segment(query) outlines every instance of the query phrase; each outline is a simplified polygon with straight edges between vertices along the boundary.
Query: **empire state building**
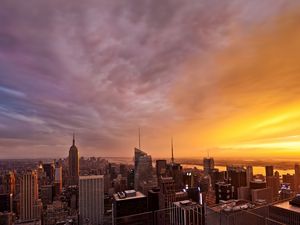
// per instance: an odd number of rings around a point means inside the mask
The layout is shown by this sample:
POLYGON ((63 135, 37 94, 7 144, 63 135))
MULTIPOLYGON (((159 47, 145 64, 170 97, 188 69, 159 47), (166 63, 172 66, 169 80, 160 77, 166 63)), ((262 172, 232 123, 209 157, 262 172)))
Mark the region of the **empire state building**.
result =
POLYGON ((73 143, 71 147, 70 146, 69 155, 69 177, 70 185, 78 185, 79 177, 79 156, 77 147, 75 145, 75 137, 73 134, 73 143))

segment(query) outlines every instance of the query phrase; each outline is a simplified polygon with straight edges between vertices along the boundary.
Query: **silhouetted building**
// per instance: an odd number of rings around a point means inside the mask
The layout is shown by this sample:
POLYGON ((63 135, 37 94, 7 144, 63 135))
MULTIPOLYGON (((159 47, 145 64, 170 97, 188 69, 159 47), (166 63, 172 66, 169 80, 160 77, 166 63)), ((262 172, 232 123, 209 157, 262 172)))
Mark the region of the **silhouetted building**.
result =
POLYGON ((278 199, 279 190, 280 186, 280 182, 279 177, 275 176, 268 176, 267 178, 266 176, 266 181, 267 187, 270 187, 272 191, 272 196, 274 201, 278 199))
POLYGON ((224 182, 219 182, 215 184, 215 189, 216 201, 217 205, 220 201, 225 201, 229 200, 233 198, 233 194, 232 189, 233 189, 231 184, 228 184, 224 182))
POLYGON ((236 199, 237 199, 238 195, 237 190, 239 187, 247 186, 247 175, 246 170, 242 167, 235 167, 227 166, 228 178, 229 183, 232 185, 233 189, 233 198, 236 199))
POLYGON ((57 195, 61 194, 62 190, 63 181, 62 180, 62 166, 58 164, 55 167, 55 176, 54 183, 55 191, 55 195, 57 195))
POLYGON ((172 162, 169 164, 167 164, 167 175, 168 177, 172 177, 175 183, 175 188, 176 190, 180 190, 184 188, 183 180, 183 176, 182 167, 179 163, 172 163, 172 162))
POLYGON ((274 174, 274 167, 272 166, 265 166, 266 177, 271 176, 275 175, 274 174))
POLYGON ((193 201, 194 202, 199 203, 197 204, 202 204, 201 194, 200 192, 200 188, 198 187, 192 187, 194 188, 189 188, 185 190, 187 192, 188 198, 189 199, 193 201))
POLYGON ((137 192, 134 190, 128 190, 124 192, 120 192, 113 195, 113 220, 115 225, 120 225, 118 224, 127 225, 144 225, 148 223, 149 218, 147 215, 143 215, 142 213, 147 212, 147 197, 143 194, 141 192, 137 192), (134 215, 136 214, 142 214, 140 215, 134 215))
POLYGON ((129 189, 134 189, 134 181, 135 173, 134 169, 131 169, 128 174, 127 179, 128 190, 129 189))
POLYGON ((147 182, 153 179, 152 171, 152 160, 151 156, 144 152, 136 148, 135 149, 135 177, 134 182, 135 190, 142 190, 141 185, 141 183, 147 182))
POLYGON ((51 204, 53 202, 54 192, 54 186, 52 185, 43 185, 42 187, 41 185, 40 191, 40 195, 43 205, 46 206, 47 204, 51 204))
POLYGON ((166 176, 167 161, 165 160, 156 160, 156 174, 159 181, 159 179, 162 175, 163 177, 166 176))
POLYGON ((77 148, 75 145, 75 138, 73 134, 73 142, 71 148, 70 146, 69 155, 69 184, 72 185, 78 185, 79 175, 79 153, 77 148))
POLYGON ((295 177, 294 175, 286 174, 284 175, 282 175, 282 179, 283 183, 289 183, 290 185, 291 190, 295 191, 295 177))
POLYGON ((3 225, 14 225, 15 223, 15 214, 11 212, 0 212, 0 224, 3 225))
POLYGON ((294 173, 295 179, 295 190, 298 194, 300 191, 300 166, 299 164, 295 164, 294 170, 295 168, 295 175, 294 173))
POLYGON ((50 183, 54 181, 55 172, 55 168, 53 163, 45 163, 41 166, 43 166, 43 169, 45 173, 49 183, 50 183))
POLYGON ((250 181, 252 181, 253 177, 253 167, 251 166, 247 166, 246 169, 247 184, 247 186, 250 186, 250 181))
POLYGON ((210 173, 214 168, 214 159, 212 158, 204 158, 203 161, 204 174, 207 175, 211 174, 210 173))
POLYGON ((175 183, 172 177, 162 177, 160 183, 160 209, 169 208, 171 207, 173 202, 175 202, 175 183))
POLYGON ((258 179, 254 179, 254 180, 250 182, 250 189, 262 189, 267 187, 267 185, 265 181, 258 179))
POLYGON ((0 194, 0 212, 3 212, 8 211, 6 212, 12 211, 12 194, 0 194))
POLYGON ((154 188, 148 191, 148 211, 154 211, 159 210, 159 199, 160 189, 158 188, 154 188))

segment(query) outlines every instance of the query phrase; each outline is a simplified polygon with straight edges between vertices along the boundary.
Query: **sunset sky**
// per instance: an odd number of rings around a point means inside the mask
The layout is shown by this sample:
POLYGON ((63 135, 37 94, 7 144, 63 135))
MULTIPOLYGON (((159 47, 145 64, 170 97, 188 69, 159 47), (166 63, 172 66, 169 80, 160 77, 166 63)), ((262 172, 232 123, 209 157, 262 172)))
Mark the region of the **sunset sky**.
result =
POLYGON ((66 157, 72 141, 72 133, 76 132, 76 142, 81 156, 132 156, 134 147, 138 145, 138 130, 140 126, 142 149, 155 157, 170 157, 170 138, 174 138, 175 157, 202 157, 208 154, 215 157, 266 158, 300 158, 300 1, 274 0, 193 0, 189 1, 175 0, 152 0, 92 1, 58 0, 48 1, 30 0, 22 1, 0 0, 0 158, 66 157))

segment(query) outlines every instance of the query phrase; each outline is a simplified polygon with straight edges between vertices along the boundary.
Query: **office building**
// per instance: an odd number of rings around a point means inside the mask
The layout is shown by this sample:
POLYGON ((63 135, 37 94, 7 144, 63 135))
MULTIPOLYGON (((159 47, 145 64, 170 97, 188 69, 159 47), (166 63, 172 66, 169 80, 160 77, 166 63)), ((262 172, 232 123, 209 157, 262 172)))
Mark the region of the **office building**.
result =
POLYGON ((284 174, 286 175, 282 175, 282 179, 283 183, 287 183, 291 185, 290 186, 291 190, 295 191, 295 176, 290 174, 284 174))
POLYGON ((300 166, 299 164, 295 164, 295 168, 294 166, 295 172, 294 176, 295 178, 295 191, 298 193, 300 193, 300 166))
POLYGON ((172 163, 172 162, 169 164, 167 164, 167 177, 172 177, 174 181, 176 190, 180 190, 184 188, 183 177, 182 166, 178 163, 172 163))
POLYGON ((42 163, 43 170, 45 173, 47 180, 48 183, 52 183, 54 180, 55 172, 55 168, 53 163, 44 163, 43 165, 42 163))
POLYGON ((250 201, 251 199, 251 192, 250 192, 251 190, 249 186, 244 186, 246 187, 239 187, 238 190, 238 199, 242 200, 246 200, 250 201))
POLYGON ((184 200, 186 201, 182 201, 174 202, 171 211, 171 221, 170 221, 172 225, 201 225, 202 217, 202 207, 198 204, 189 200, 184 200))
POLYGON ((294 206, 289 203, 289 201, 285 201, 273 205, 269 207, 269 218, 281 224, 290 225, 298 225, 300 220, 300 207, 294 206))
POLYGON ((141 183, 147 182, 153 179, 153 178, 152 169, 153 171, 152 164, 152 160, 151 156, 144 152, 139 149, 135 148, 135 173, 134 182, 135 190, 142 191, 141 183))
POLYGON ((0 224, 3 225, 14 225, 15 223, 15 214, 11 212, 0 212, 0 224))
POLYGON ((266 177, 271 176, 275 175, 274 174, 274 167, 269 165, 270 166, 265 166, 265 169, 266 177))
POLYGON ((262 189, 267 187, 267 185, 265 181, 260 179, 255 179, 251 181, 250 184, 250 189, 262 189))
POLYGON ((116 225, 122 224, 123 225, 134 225, 147 224, 150 218, 146 215, 148 214, 142 214, 146 212, 147 212, 147 197, 143 194, 140 192, 133 190, 128 190, 126 191, 117 193, 113 195, 113 224, 116 225))
POLYGON ((54 183, 55 191, 55 195, 57 195, 61 194, 62 190, 63 181, 62 180, 62 166, 58 164, 55 167, 55 176, 54 183))
POLYGON ((261 189, 251 189, 251 195, 252 199, 251 199, 254 203, 258 201, 262 201, 262 200, 267 203, 272 203, 273 199, 272 193, 272 189, 270 188, 263 188, 261 189))
POLYGON ((128 174, 127 179, 127 185, 128 189, 134 189, 134 185, 135 173, 134 169, 131 169, 128 174))
POLYGON ((253 167, 251 166, 247 166, 246 169, 247 184, 248 188, 250 185, 250 181, 252 181, 253 177, 253 167))
POLYGON ((12 212, 13 203, 12 199, 13 195, 11 194, 0 194, 0 212, 12 212))
POLYGON ((54 186, 52 185, 43 185, 42 187, 41 185, 40 191, 40 195, 43 205, 45 206, 49 204, 52 204, 54 195, 54 186))
MULTIPOLYGON (((233 189, 233 198, 236 199, 237 199, 238 195, 238 192, 237 191, 239 187, 242 187, 247 186, 247 175, 246 171, 243 167, 227 166, 228 179, 228 183, 229 183, 232 185, 233 189)), ((251 181, 250 184, 251 186, 251 181)))
POLYGON ((16 187, 16 178, 14 172, 11 172, 10 170, 10 172, 0 175, 0 194, 11 194, 15 195, 16 187))
POLYGON ((175 183, 173 178, 171 177, 163 177, 165 178, 161 178, 160 185, 160 209, 169 208, 171 207, 173 202, 175 202, 175 183))
POLYGON ((267 178, 266 176, 266 181, 267 187, 271 188, 272 191, 273 201, 277 200, 278 198, 280 185, 280 181, 279 177, 275 176, 268 176, 267 178))
POLYGON ((220 201, 225 201, 229 200, 233 198, 233 194, 232 189, 233 189, 231 184, 228 184, 224 182, 219 182, 215 184, 215 189, 216 201, 217 205, 220 201))
POLYGON ((214 159, 212 158, 204 158, 203 161, 204 174, 207 175, 211 174, 210 173, 214 168, 214 159))
POLYGON ((72 185, 78 185, 79 173, 79 153, 77 148, 75 144, 75 137, 73 134, 73 142, 71 148, 70 146, 69 155, 69 159, 68 157, 69 163, 69 184, 72 185))
POLYGON ((159 210, 159 197, 160 189, 158 188, 152 188, 152 189, 148 191, 148 211, 154 211, 159 210))
POLYGON ((87 223, 91 225, 103 225, 104 205, 104 175, 94 175, 92 176, 80 176, 79 179, 79 217, 80 223, 87 223))
POLYGON ((156 174, 159 181, 160 176, 161 177, 162 177, 166 176, 166 172, 167 162, 166 160, 156 160, 156 174))
POLYGON ((38 185, 37 176, 36 172, 27 172, 27 173, 23 175, 21 180, 20 183, 20 220, 23 221, 31 220, 40 219, 41 217, 42 204, 38 197, 38 185))

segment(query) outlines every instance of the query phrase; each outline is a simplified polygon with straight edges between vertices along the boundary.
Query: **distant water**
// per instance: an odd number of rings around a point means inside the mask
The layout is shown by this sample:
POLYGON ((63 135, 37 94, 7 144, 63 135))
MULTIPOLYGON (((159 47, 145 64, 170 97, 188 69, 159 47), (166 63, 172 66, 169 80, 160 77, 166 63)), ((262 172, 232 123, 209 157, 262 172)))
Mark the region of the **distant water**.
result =
MULTIPOLYGON (((106 159, 110 162, 114 163, 133 164, 133 156, 132 158, 128 157, 106 157, 106 159)), ((253 166, 253 171, 254 175, 256 174, 260 174, 265 175, 265 167, 263 166, 253 166)), ((274 169, 274 174, 277 170, 281 176, 284 174, 294 174, 294 169, 286 169, 288 170, 280 169, 276 169, 276 166, 274 169)), ((183 168, 195 168, 195 167, 200 170, 203 170, 203 166, 198 164, 194 164, 182 163, 183 168)), ((226 171, 226 167, 225 165, 223 166, 216 166, 214 167, 220 170, 218 171, 226 171)), ((153 166, 155 166, 155 160, 153 160, 153 166)))
MULTIPOLYGON (((265 176, 265 167, 261 166, 253 166, 253 173, 254 175, 259 174, 261 174, 265 176)), ((290 174, 294 174, 294 170, 292 169, 284 170, 275 168, 274 171, 275 174, 275 171, 278 171, 281 176, 288 173, 290 174)), ((183 168, 192 168, 196 167, 198 169, 203 170, 203 166, 199 165, 186 164, 182 164, 183 168)), ((215 166, 216 169, 219 169, 219 171, 226 171, 226 166, 215 166)))

